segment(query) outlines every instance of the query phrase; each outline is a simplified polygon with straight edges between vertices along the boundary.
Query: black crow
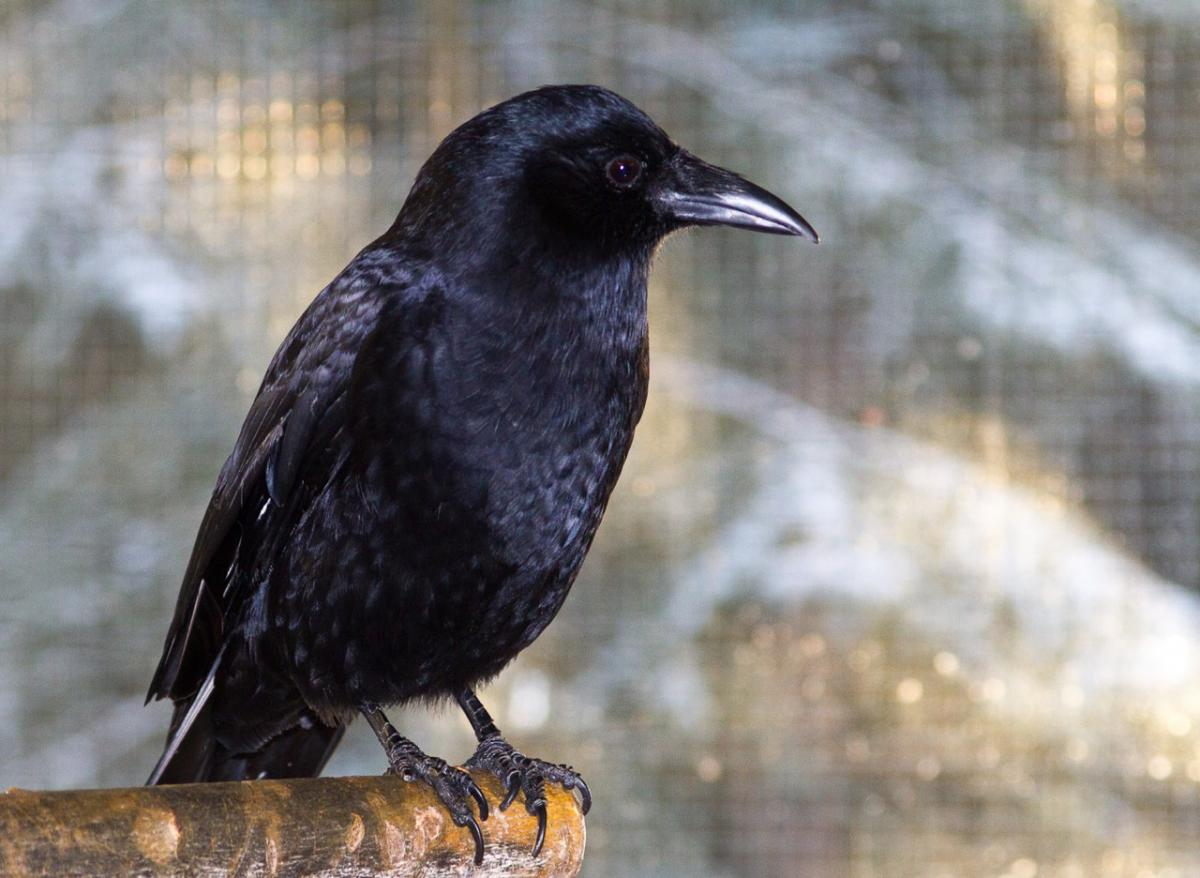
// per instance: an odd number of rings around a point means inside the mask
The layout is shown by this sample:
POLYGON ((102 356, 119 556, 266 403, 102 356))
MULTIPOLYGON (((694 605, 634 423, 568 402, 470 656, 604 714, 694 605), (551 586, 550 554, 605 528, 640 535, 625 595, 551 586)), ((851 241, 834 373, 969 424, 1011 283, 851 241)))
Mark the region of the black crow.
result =
POLYGON ((391 727, 380 706, 451 697, 463 707, 480 742, 468 765, 493 772, 506 784, 505 809, 519 793, 540 822, 537 850, 545 828, 545 781, 579 790, 586 813, 591 793, 573 769, 524 756, 504 740, 473 692, 534 641, 559 610, 583 562, 627 455, 648 392, 647 277, 653 252, 667 233, 691 225, 724 225, 818 240, 811 226, 780 198, 679 148, 642 110, 605 88, 573 85, 541 88, 510 99, 470 119, 446 138, 423 166, 392 228, 358 254, 309 306, 277 351, 218 481, 197 538, 148 698, 172 698, 175 708, 165 751, 149 779, 150 784, 317 775, 355 715, 364 715, 386 751, 391 772, 432 785, 458 825, 470 828, 482 857, 482 835, 470 803, 487 819, 488 803, 468 774, 426 754, 391 727))

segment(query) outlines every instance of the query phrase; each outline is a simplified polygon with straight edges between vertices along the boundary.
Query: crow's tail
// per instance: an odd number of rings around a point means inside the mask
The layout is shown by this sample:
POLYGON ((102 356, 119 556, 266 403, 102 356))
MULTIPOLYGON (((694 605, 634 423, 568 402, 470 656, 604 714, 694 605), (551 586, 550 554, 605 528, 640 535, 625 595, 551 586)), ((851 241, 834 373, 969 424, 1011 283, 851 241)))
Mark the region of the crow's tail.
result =
POLYGON ((270 778, 315 777, 320 773, 342 737, 345 725, 328 726, 306 710, 301 711, 287 726, 248 752, 232 752, 218 741, 213 725, 212 706, 215 673, 220 663, 218 658, 204 684, 191 698, 177 702, 165 749, 148 780, 149 785, 270 778))

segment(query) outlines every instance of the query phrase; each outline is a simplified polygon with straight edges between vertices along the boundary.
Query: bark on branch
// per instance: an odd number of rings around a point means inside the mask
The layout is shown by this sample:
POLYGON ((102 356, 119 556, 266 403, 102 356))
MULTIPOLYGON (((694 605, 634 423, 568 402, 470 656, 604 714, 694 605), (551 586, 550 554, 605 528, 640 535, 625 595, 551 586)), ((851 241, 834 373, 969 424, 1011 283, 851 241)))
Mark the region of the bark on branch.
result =
POLYGON ((492 806, 489 819, 481 824, 487 844, 482 867, 473 866, 474 845, 468 830, 456 826, 428 787, 388 776, 200 784, 89 791, 38 792, 13 789, 0 796, 0 874, 7 876, 188 875, 319 876, 575 876, 581 867, 585 842, 584 820, 572 795, 548 784, 548 824, 544 848, 538 858, 531 857, 537 823, 518 801, 502 814, 496 808, 504 792, 493 775, 473 773, 492 806))

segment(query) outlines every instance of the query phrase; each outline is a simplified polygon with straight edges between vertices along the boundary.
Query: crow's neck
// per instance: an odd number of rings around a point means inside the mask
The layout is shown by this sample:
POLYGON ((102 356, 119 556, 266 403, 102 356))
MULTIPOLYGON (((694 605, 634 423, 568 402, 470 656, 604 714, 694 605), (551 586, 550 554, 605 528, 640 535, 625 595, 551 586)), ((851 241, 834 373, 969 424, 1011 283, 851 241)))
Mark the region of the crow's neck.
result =
POLYGON ((472 305, 479 319, 503 332, 505 338, 545 350, 556 350, 564 357, 572 353, 615 356, 639 350, 647 333, 647 282, 650 253, 596 259, 593 254, 555 252, 549 248, 528 247, 501 253, 493 252, 488 260, 469 266, 463 287, 473 291, 472 305))

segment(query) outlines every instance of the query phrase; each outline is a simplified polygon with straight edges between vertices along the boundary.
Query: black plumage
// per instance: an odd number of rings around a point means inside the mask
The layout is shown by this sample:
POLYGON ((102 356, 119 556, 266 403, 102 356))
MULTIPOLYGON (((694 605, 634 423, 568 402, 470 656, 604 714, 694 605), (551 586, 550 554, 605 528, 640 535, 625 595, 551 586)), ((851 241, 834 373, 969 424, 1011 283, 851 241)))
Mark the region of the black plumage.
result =
POLYGON ((475 117, 449 135, 424 165, 393 227, 366 248, 318 295, 277 351, 217 485, 199 533, 149 698, 171 698, 177 706, 165 752, 150 780, 156 783, 318 774, 352 717, 363 712, 384 743, 392 769, 435 786, 457 822, 480 836, 469 800, 486 820, 487 805, 467 775, 425 755, 391 729, 378 706, 451 695, 464 707, 481 742, 473 763, 499 773, 532 812, 545 816, 540 790, 546 780, 588 790, 573 770, 524 757, 505 743, 472 692, 536 638, 558 611, 586 555, 630 446, 647 394, 646 281, 653 250, 666 233, 689 224, 723 224, 816 238, 808 224, 780 200, 731 173, 705 164, 678 147, 641 110, 609 91, 593 86, 558 86, 522 94, 475 117))

